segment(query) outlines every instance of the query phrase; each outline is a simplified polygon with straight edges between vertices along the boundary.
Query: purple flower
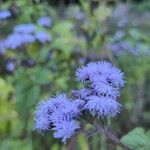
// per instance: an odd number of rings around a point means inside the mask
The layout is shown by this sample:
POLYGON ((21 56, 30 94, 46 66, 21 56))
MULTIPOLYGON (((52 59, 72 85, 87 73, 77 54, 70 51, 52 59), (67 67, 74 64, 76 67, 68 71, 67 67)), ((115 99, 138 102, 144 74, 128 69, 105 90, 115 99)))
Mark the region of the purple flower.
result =
POLYGON ((128 21, 127 17, 123 17, 118 21, 117 26, 121 28, 125 27, 128 21))
POLYGON ((49 118, 49 110, 51 106, 48 101, 46 101, 38 103, 37 107, 36 108, 34 120, 35 120, 34 129, 36 129, 40 132, 42 132, 49 129, 50 125, 49 118))
POLYGON ((78 109, 78 110, 82 111, 84 107, 85 103, 85 101, 80 99, 75 99, 73 102, 73 103, 78 109))
POLYGON ((120 104, 115 100, 119 97, 120 93, 119 91, 120 87, 124 86, 124 82, 123 77, 124 79, 124 74, 117 68, 110 63, 108 62, 103 61, 99 62, 95 62, 89 63, 85 66, 80 68, 76 71, 77 80, 85 83, 86 82, 87 89, 82 90, 75 93, 76 98, 82 99, 85 100, 85 105, 84 109, 88 109, 92 115, 97 115, 98 117, 115 116, 119 110, 119 106, 120 104))
POLYGON ((111 65, 111 63, 103 61, 99 62, 91 63, 89 63, 85 66, 78 69, 77 68, 76 75, 78 81, 83 81, 93 83, 95 77, 100 79, 101 78, 100 82, 106 82, 108 83, 109 81, 110 85, 112 85, 118 87, 120 87, 124 85, 123 76, 124 74, 117 68, 111 65))
POLYGON ((18 33, 14 33, 12 34, 7 37, 5 43, 6 41, 6 47, 11 49, 15 49, 19 47, 23 44, 28 44, 34 42, 35 39, 33 35, 29 34, 22 34, 18 33))
POLYGON ((0 13, 0 20, 3 19, 5 19, 11 16, 11 14, 9 10, 1 10, 0 13))
POLYGON ((110 50, 114 53, 112 54, 118 55, 126 53, 131 53, 129 54, 137 55, 138 51, 138 49, 137 48, 132 46, 129 42, 125 41, 120 41, 122 42, 118 42, 106 45, 106 49, 110 50))
POLYGON ((26 44, 34 42, 35 40, 34 36, 31 34, 21 34, 19 35, 23 37, 21 38, 22 40, 22 44, 26 44))
POLYGON ((21 46, 22 42, 20 34, 14 34, 16 33, 9 35, 6 39, 6 47, 11 49, 15 49, 20 46, 21 46))
POLYGON ((37 22, 38 22, 39 25, 47 27, 50 27, 52 23, 51 18, 47 16, 42 16, 44 17, 39 18, 37 22))
POLYGON ((84 117, 88 119, 84 112, 88 111, 94 116, 99 118, 112 117, 119 113, 121 105, 116 101, 119 96, 119 90, 124 84, 123 78, 124 74, 117 68, 110 63, 102 61, 98 62, 90 63, 85 66, 78 69, 76 73, 77 79, 80 81, 86 82, 86 87, 79 90, 75 90, 71 91, 73 99, 68 99, 65 94, 59 94, 54 97, 48 99, 47 101, 39 103, 36 109, 35 116, 35 129, 38 129, 40 131, 44 131, 51 128, 54 132, 54 138, 61 138, 62 142, 66 143, 66 140, 75 134, 78 128, 80 128, 79 123, 77 120, 80 115, 84 118, 84 117))
POLYGON ((59 123, 69 121, 69 122, 77 117, 80 113, 80 111, 77 104, 74 103, 68 99, 67 98, 64 94, 59 94, 54 97, 50 98, 44 102, 40 102, 36 108, 35 117, 35 129, 38 129, 40 131, 44 131, 48 129, 50 124, 54 126, 59 123))
POLYGON ((10 72, 12 72, 14 69, 15 68, 14 63, 9 61, 9 62, 6 63, 6 70, 10 72))
POLYGON ((62 142, 66 143, 66 140, 75 134, 75 131, 80 128, 79 123, 73 120, 69 121, 64 121, 57 124, 55 126, 52 130, 54 130, 54 138, 62 138, 62 142))
POLYGON ((120 30, 116 32, 113 38, 115 38, 113 39, 117 41, 120 40, 124 37, 125 33, 122 31, 120 30))
POLYGON ((104 117, 112 117, 116 115, 116 114, 120 112, 120 104, 116 101, 110 98, 105 97, 101 96, 100 97, 96 96, 90 96, 86 99, 88 99, 88 101, 84 108, 90 111, 90 112, 93 116, 104 117))
POLYGON ((75 18, 76 20, 83 21, 85 20, 85 14, 82 12, 84 11, 82 11, 77 7, 69 7, 69 8, 66 12, 66 16, 68 16, 72 18, 75 18))
POLYGON ((71 91, 74 98, 78 98, 82 100, 85 100, 86 97, 90 95, 91 95, 91 91, 89 89, 83 88, 79 90, 73 90, 71 91))
POLYGON ((105 77, 103 82, 103 80, 101 79, 104 79, 99 76, 98 76, 92 79, 92 81, 91 86, 95 92, 99 95, 110 97, 116 99, 119 95, 119 93, 118 88, 116 88, 110 85, 106 79, 105 77))
POLYGON ((49 37, 48 33, 41 31, 39 33, 38 31, 35 35, 35 37, 39 42, 44 43, 51 40, 50 35, 49 37))
POLYGON ((6 49, 5 40, 0 40, 0 54, 3 54, 4 53, 6 49))
POLYGON ((20 24, 15 26, 14 28, 14 32, 19 33, 29 33, 27 34, 35 32, 36 28, 35 25, 34 25, 30 23, 26 24, 20 24))
POLYGON ((80 113, 80 110, 78 109, 78 105, 77 105, 70 100, 68 99, 67 98, 64 94, 59 94, 61 95, 58 95, 53 99, 51 101, 53 107, 52 108, 52 112, 53 112, 50 117, 50 121, 54 123, 55 122, 64 121, 68 121, 72 119, 77 117, 80 113))

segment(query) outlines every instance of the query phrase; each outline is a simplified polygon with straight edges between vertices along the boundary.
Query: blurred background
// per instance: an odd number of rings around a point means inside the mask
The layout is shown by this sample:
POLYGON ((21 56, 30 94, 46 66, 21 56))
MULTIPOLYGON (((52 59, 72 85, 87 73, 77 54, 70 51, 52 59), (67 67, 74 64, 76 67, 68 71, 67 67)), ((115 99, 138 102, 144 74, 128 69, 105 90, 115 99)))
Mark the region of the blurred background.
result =
POLYGON ((0 0, 0 150, 93 150, 120 150, 118 147, 100 135, 97 134, 93 136, 86 142, 86 137, 81 134, 74 137, 65 146, 58 140, 54 139, 51 132, 47 133, 42 136, 33 130, 33 120, 36 103, 46 97, 61 91, 66 92, 72 89, 76 89, 80 87, 75 80, 75 69, 80 66, 92 61, 106 60, 111 62, 125 72, 126 85, 122 90, 120 100, 122 104, 122 110, 120 114, 111 121, 111 127, 114 132, 125 144, 130 145, 136 150, 150 150, 150 0, 56 0, 0 0))

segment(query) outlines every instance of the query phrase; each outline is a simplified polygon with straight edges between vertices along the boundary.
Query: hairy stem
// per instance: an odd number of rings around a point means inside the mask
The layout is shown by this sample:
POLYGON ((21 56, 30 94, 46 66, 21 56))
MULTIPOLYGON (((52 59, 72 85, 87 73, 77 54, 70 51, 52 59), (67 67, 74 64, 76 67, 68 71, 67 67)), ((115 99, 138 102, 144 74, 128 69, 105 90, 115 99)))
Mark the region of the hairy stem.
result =
POLYGON ((133 150, 131 149, 122 143, 114 134, 107 130, 109 129, 102 127, 98 125, 96 125, 97 131, 105 136, 105 137, 113 142, 118 145, 124 150, 133 150))

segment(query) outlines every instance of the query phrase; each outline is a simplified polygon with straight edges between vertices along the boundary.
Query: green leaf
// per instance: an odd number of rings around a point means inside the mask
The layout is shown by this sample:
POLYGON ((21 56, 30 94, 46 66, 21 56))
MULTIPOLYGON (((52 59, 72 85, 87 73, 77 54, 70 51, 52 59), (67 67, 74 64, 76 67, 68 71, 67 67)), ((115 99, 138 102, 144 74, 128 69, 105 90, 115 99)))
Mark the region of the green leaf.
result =
POLYGON ((26 140, 22 140, 18 139, 20 140, 6 139, 8 140, 4 140, 0 142, 0 149, 3 150, 31 150, 31 145, 29 141, 29 140, 24 139, 26 140))
MULTIPOLYGON (((128 134, 123 136, 121 139, 122 142, 129 147, 134 150, 150 150, 150 141, 146 135, 143 128, 137 127, 139 128, 136 128, 128 133, 128 134)), ((117 148, 117 150, 121 150, 121 148, 117 148)))
POLYGON ((9 94, 12 90, 12 88, 10 84, 5 82, 6 81, 1 78, 0 79, 0 101, 5 100, 8 98, 9 94))
POLYGON ((43 85, 41 84, 47 84, 49 82, 50 78, 50 71, 48 69, 40 67, 36 67, 31 70, 29 72, 30 79, 31 79, 33 83, 39 84, 43 85))
POLYGON ((53 31, 54 32, 63 36, 70 34, 72 33, 70 32, 73 26, 72 22, 67 21, 63 21, 61 22, 60 22, 54 26, 53 31))
POLYGON ((38 98, 40 94, 40 87, 38 85, 34 85, 36 86, 33 86, 29 89, 28 94, 28 106, 30 106, 34 104, 34 101, 35 103, 38 98))

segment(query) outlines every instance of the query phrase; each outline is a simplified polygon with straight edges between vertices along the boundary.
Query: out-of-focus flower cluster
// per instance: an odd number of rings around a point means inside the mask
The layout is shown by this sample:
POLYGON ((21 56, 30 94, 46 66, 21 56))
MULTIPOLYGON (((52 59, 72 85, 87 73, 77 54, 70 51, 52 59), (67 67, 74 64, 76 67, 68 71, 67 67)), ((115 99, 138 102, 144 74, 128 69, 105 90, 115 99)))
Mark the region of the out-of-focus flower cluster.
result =
MULTIPOLYGON (((37 41, 41 43, 45 43, 50 41, 51 39, 51 37, 49 33, 43 28, 44 29, 38 29, 38 25, 35 25, 31 23, 28 23, 24 24, 20 24, 16 25, 13 29, 13 32, 4 39, 0 40, 0 52, 1 54, 5 52, 5 50, 9 49, 13 49, 13 50, 18 48, 18 47, 32 43, 37 41)), ((39 20, 36 22, 39 23, 39 20)), ((43 25, 44 28, 44 25, 45 24, 40 24, 43 25)), ((42 19, 40 22, 42 23, 42 19)), ((48 17, 47 18, 48 20, 48 17)), ((44 20, 43 21, 44 23, 44 20)))
POLYGON ((11 12, 8 10, 0 10, 0 20, 2 20, 6 19, 11 16, 11 12))
POLYGON ((40 17, 37 22, 38 22, 38 24, 42 26, 49 27, 52 25, 52 20, 47 16, 42 16, 44 17, 40 17))
POLYGON ((113 33, 111 41, 105 43, 104 46, 105 49, 112 52, 113 55, 118 56, 124 56, 124 54, 128 54, 134 56, 146 55, 150 55, 150 50, 148 45, 143 43, 142 40, 144 35, 135 29, 132 29, 128 28, 128 18, 127 16, 119 19, 117 23, 117 30, 113 33), (136 39, 136 41, 133 40, 136 39))
POLYGON ((92 115, 98 119, 101 118, 112 117, 116 115, 116 114, 120 112, 120 105, 117 100, 120 94, 120 89, 124 84, 124 74, 117 68, 108 62, 102 61, 100 62, 93 62, 89 63, 85 66, 77 69, 76 73, 76 77, 78 81, 83 83, 85 87, 79 90, 75 90, 71 91, 72 97, 71 99, 68 99, 65 94, 61 94, 54 96, 56 97, 49 98, 45 101, 39 102, 36 108, 35 115, 35 124, 34 128, 41 132, 43 132, 50 129, 54 131, 54 138, 61 138, 62 142, 66 142, 67 139, 74 135, 79 128, 80 128, 79 123, 77 120, 81 115, 84 116, 83 112, 88 112, 92 115))

